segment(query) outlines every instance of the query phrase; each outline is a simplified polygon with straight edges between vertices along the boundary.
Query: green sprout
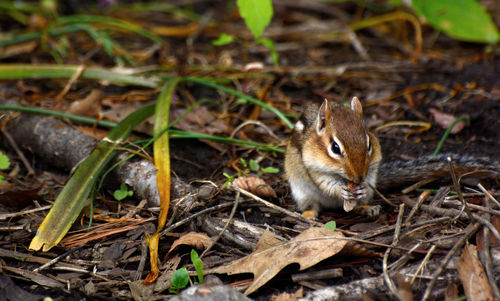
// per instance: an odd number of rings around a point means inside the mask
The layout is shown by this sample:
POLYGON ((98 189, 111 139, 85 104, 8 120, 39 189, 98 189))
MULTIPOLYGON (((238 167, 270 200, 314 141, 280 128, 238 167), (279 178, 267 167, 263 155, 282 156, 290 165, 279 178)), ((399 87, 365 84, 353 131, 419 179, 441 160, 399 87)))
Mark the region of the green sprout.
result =
POLYGON ((127 185, 124 183, 122 183, 119 190, 115 190, 113 194, 114 198, 118 201, 120 201, 126 198, 126 197, 130 197, 133 196, 133 191, 129 190, 128 189, 127 185))

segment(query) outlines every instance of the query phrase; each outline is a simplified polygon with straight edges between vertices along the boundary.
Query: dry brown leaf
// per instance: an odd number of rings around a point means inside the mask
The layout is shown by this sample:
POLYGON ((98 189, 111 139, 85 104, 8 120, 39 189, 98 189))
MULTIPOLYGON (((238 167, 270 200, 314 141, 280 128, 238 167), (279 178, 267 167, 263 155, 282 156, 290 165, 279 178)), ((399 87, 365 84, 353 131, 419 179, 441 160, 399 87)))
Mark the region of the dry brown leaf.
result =
POLYGON ((255 252, 259 251, 263 251, 269 248, 277 246, 283 243, 279 240, 275 238, 275 234, 272 232, 267 228, 263 234, 261 236, 258 242, 255 247, 255 252))
MULTIPOLYGON (((433 116, 435 120, 442 128, 446 129, 450 127, 453 122, 456 118, 454 115, 449 114, 441 112, 438 110, 432 108, 428 110, 433 116)), ((452 134, 456 134, 460 132, 465 126, 467 124, 463 121, 461 121, 455 124, 450 132, 452 134)))
POLYGON ((281 270, 290 264, 297 263, 300 265, 300 270, 306 269, 325 259, 330 257, 340 252, 347 243, 342 233, 329 230, 325 228, 313 227, 305 231, 290 241, 277 246, 268 248, 262 251, 256 250, 251 254, 228 265, 219 267, 212 271, 216 273, 238 274, 241 273, 253 273, 255 277, 252 283, 244 293, 247 295, 255 291, 270 280, 281 270))
POLYGON ((102 91, 94 89, 88 96, 81 100, 76 101, 72 103, 67 111, 70 114, 86 116, 91 117, 95 117, 99 116, 100 108, 101 106, 100 101, 102 97, 102 91))
POLYGON ((480 261, 478 258, 478 253, 475 245, 467 243, 464 248, 458 262, 457 266, 458 276, 462 283, 467 300, 495 300, 492 289, 486 277, 486 274, 480 261))
POLYGON ((264 180, 258 177, 252 176, 241 176, 234 180, 232 184, 240 188, 248 191, 258 196, 263 197, 270 197, 277 198, 276 192, 267 184, 266 184, 264 180))
POLYGON ((205 233, 189 232, 178 239, 174 241, 170 249, 167 254, 167 255, 171 253, 177 246, 182 244, 191 246, 199 250, 204 249, 211 245, 212 241, 210 237, 205 233))

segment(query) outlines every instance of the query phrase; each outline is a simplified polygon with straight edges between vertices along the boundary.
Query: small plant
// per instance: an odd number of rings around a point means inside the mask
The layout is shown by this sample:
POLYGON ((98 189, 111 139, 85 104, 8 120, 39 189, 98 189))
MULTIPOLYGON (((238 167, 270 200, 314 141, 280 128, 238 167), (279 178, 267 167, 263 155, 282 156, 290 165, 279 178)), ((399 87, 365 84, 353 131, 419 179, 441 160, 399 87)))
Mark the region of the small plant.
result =
POLYGON ((172 277, 172 285, 169 289, 169 292, 177 294, 178 293, 180 289, 182 289, 186 287, 189 281, 189 275, 187 269, 184 267, 175 271, 172 277))
POLYGON ((194 283, 202 284, 204 282, 203 267, 203 262, 199 257, 197 252, 193 249, 192 249, 190 254, 191 260, 194 266, 197 273, 198 280, 199 281, 194 283))
MULTIPOLYGON (((169 289, 169 292, 177 294, 180 290, 186 287, 189 281, 189 274, 186 268, 184 267, 175 271, 172 277, 172 285, 169 289)), ((190 255, 191 261, 193 264, 197 273, 198 281, 194 281, 195 284, 201 284, 204 282, 203 271, 203 262, 199 257, 197 252, 192 248, 190 255)))
POLYGON ((240 158, 239 162, 242 168, 235 177, 224 172, 223 174, 227 179, 225 183, 223 184, 222 188, 227 188, 229 184, 233 183, 233 182, 237 177, 246 176, 250 174, 251 172, 256 173, 259 178, 264 174, 274 174, 279 172, 279 169, 271 166, 265 167, 261 167, 258 162, 253 159, 251 159, 247 162, 244 158, 240 158))
POLYGON ((226 178, 227 179, 224 183, 222 187, 224 189, 228 187, 228 186, 234 182, 235 178, 235 176, 232 176, 224 172, 223 174, 226 178))
MULTIPOLYGON (((245 166, 248 165, 251 171, 252 171, 258 174, 256 175, 259 177, 266 173, 272 174, 280 172, 279 171, 279 169, 271 166, 265 167, 261 167, 258 162, 252 159, 251 158, 248 164, 246 164, 244 158, 240 159, 240 162, 245 162, 245 166)), ((245 173, 248 174, 249 172, 245 173)))
POLYGON ((126 197, 130 197, 133 196, 133 191, 129 190, 128 189, 127 185, 124 183, 122 183, 119 190, 115 190, 113 194, 114 198, 118 201, 120 201, 126 198, 126 197))
MULTIPOLYGON (((10 163, 9 159, 4 153, 0 152, 0 170, 5 170, 9 168, 10 167, 10 163)), ((3 180, 3 176, 1 174, 0 176, 0 184, 1 184, 3 180)))
MULTIPOLYGON (((272 18, 273 14, 272 0, 237 0, 237 5, 241 16, 244 20, 246 25, 251 32, 254 38, 256 43, 264 46, 269 49, 274 64, 278 66, 279 59, 279 55, 275 48, 274 42, 270 39, 261 37, 264 30, 269 24, 272 18)), ((217 40, 212 41, 212 44, 216 46, 221 46, 226 45, 235 41, 234 37, 226 33, 222 33, 217 40)))

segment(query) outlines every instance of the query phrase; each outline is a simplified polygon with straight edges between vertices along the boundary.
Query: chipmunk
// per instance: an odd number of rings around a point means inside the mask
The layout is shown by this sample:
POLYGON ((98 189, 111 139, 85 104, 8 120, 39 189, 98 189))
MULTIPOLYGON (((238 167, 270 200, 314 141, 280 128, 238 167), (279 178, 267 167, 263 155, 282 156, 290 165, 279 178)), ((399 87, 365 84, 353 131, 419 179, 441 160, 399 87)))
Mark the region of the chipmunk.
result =
POLYGON ((423 156, 411 161, 389 161, 381 164, 382 156, 380 144, 377 138, 365 128, 362 118, 362 106, 358 98, 353 97, 350 108, 324 100, 320 107, 312 104, 306 108, 300 120, 296 123, 287 145, 285 159, 285 170, 292 194, 300 212, 310 208, 308 217, 316 217, 321 208, 343 208, 347 213, 355 207, 365 207, 365 215, 377 216, 381 206, 365 206, 372 198, 374 193, 373 189, 377 186, 385 188, 411 183, 428 178, 442 178, 450 175, 447 157, 452 159, 455 171, 462 174, 479 170, 493 172, 500 176, 500 159, 494 158, 453 154, 441 154, 437 156, 423 156))
POLYGON ((315 216, 323 208, 343 208, 346 212, 350 211, 359 204, 367 203, 373 196, 374 192, 372 188, 376 186, 378 170, 382 158, 380 145, 378 140, 371 132, 367 131, 362 119, 362 106, 358 98, 353 97, 350 108, 324 100, 319 109, 315 104, 307 107, 301 119, 297 122, 287 145, 285 160, 285 170, 291 189, 292 195, 297 204, 299 210, 311 209, 315 216))

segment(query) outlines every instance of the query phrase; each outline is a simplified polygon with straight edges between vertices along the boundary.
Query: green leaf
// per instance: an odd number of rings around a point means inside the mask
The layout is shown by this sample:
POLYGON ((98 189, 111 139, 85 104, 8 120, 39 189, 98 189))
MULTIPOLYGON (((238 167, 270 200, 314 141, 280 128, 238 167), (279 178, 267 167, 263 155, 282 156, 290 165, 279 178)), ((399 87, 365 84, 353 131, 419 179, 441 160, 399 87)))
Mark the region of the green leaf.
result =
POLYGON ((187 286, 189 279, 189 275, 187 269, 184 267, 175 271, 172 277, 172 284, 175 288, 180 289, 184 288, 187 286))
POLYGON ((271 58, 275 66, 279 65, 279 55, 275 48, 274 42, 270 39, 266 38, 261 38, 257 40, 258 45, 259 44, 261 44, 270 50, 271 54, 271 58))
POLYGON ((191 260, 196 270, 198 278, 198 283, 201 284, 204 282, 203 267, 203 262, 199 257, 197 253, 193 248, 190 255, 191 259, 191 260))
POLYGON ((117 190, 115 190, 113 194, 114 198, 118 201, 120 201, 126 198, 127 196, 127 191, 117 190))
POLYGON ((234 37, 225 33, 222 33, 217 39, 212 41, 212 45, 217 46, 221 46, 229 44, 233 42, 234 41, 234 37))
POLYGON ((259 164, 254 160, 252 158, 249 162, 249 166, 252 171, 257 171, 259 168, 259 164))
POLYGON ((334 221, 329 221, 331 222, 327 222, 324 226, 326 228, 332 231, 335 231, 336 229, 336 222, 334 221))
POLYGON ((122 183, 119 190, 115 190, 113 194, 114 198, 118 201, 120 201, 126 198, 127 197, 133 196, 133 191, 129 191, 126 184, 124 183, 122 183))
POLYGON ((78 216, 83 208, 98 177, 111 159, 119 152, 115 148, 122 143, 129 135, 134 127, 139 123, 154 113, 154 105, 148 105, 132 113, 123 120, 117 127, 113 128, 84 161, 78 167, 57 197, 53 206, 39 227, 35 236, 32 240, 29 247, 32 250, 40 250, 43 246, 43 251, 47 251, 56 245, 62 239, 78 216))
POLYGON ((4 170, 9 168, 10 167, 10 163, 9 159, 4 153, 0 152, 0 170, 4 170))
POLYGON ((237 0, 237 3, 241 17, 245 20, 246 25, 252 33, 255 39, 259 39, 264 30, 269 24, 273 15, 272 0, 237 0))
POLYGON ((265 173, 273 173, 271 174, 278 173, 280 170, 277 168, 273 167, 269 166, 269 167, 262 168, 261 171, 265 173))
POLYGON ((415 11, 426 18, 431 25, 452 37, 459 40, 474 42, 494 43, 498 41, 500 37, 499 33, 489 14, 476 0, 412 0, 412 6, 415 11))

